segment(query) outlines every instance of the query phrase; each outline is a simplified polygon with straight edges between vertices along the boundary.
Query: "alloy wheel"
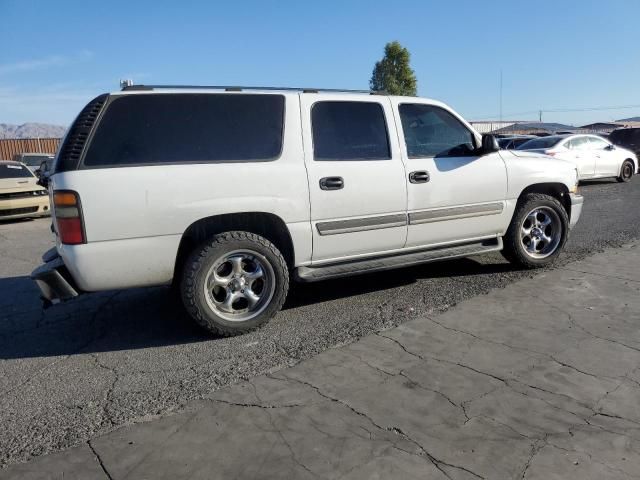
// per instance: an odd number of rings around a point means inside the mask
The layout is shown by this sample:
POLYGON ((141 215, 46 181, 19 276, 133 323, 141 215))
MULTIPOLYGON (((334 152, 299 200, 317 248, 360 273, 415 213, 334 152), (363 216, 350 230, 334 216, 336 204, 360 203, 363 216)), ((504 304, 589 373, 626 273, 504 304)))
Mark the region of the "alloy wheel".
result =
POLYGON ((208 305, 217 315, 228 321, 247 321, 259 315, 269 304, 275 292, 275 276, 272 266, 264 256, 254 251, 248 250, 237 250, 225 254, 216 260, 206 275, 204 283, 205 297, 208 305))
POLYGON ((540 259, 545 258, 553 254, 557 249, 561 242, 563 231, 562 223, 559 216, 555 210, 549 207, 536 207, 527 214, 522 222, 520 234, 522 244, 527 255, 533 258, 540 259))

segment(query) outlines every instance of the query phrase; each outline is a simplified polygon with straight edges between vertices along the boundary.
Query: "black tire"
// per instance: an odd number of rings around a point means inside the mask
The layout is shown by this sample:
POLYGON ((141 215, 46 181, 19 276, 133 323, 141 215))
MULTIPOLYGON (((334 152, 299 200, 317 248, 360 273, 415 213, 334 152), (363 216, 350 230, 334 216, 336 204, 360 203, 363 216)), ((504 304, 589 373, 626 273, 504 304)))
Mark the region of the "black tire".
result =
MULTIPOLYGON (((286 262, 279 250, 268 240, 253 233, 241 231, 232 231, 216 235, 207 243, 194 250, 184 264, 180 286, 182 300, 186 310, 199 325, 213 334, 223 336, 233 336, 245 333, 257 328, 271 319, 281 308, 286 298, 289 287, 289 274, 286 262), (230 320, 223 315, 233 316, 234 313, 226 314, 218 310, 214 299, 215 291, 209 295, 205 285, 215 264, 228 255, 234 256, 234 252, 252 252, 269 272, 269 281, 273 283, 273 292, 269 299, 265 298, 262 310, 253 317, 248 319, 230 320)), ((223 295, 230 295, 228 289, 223 295)), ((229 278, 235 277, 231 274, 229 278)))
POLYGON ((622 165, 620 172, 620 174, 617 178, 617 182, 629 182, 634 174, 635 167, 634 163, 630 160, 625 160, 622 165))
POLYGON ((543 194, 530 193, 525 195, 519 200, 510 225, 503 239, 504 245, 502 253, 505 258, 512 263, 527 268, 538 268, 543 267, 551 263, 556 259, 566 242, 568 235, 569 218, 567 212, 563 206, 556 198, 543 194), (557 237, 557 246, 543 257, 540 253, 540 258, 536 258, 533 254, 527 251, 521 232, 528 215, 537 208, 541 208, 545 211, 552 210, 556 213, 560 231, 556 233, 557 237))

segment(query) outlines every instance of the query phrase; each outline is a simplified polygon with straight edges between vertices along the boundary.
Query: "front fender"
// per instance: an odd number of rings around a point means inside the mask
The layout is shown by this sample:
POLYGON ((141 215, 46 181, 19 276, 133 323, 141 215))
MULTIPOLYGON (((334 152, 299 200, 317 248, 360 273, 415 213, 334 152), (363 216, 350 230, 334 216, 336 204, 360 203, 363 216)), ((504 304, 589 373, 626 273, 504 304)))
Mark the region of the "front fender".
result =
POLYGON ((574 191, 577 184, 577 171, 575 165, 569 162, 544 155, 521 152, 517 155, 509 151, 500 151, 506 166, 508 180, 507 199, 517 199, 524 190, 533 185, 538 184, 562 184, 569 192, 574 191))

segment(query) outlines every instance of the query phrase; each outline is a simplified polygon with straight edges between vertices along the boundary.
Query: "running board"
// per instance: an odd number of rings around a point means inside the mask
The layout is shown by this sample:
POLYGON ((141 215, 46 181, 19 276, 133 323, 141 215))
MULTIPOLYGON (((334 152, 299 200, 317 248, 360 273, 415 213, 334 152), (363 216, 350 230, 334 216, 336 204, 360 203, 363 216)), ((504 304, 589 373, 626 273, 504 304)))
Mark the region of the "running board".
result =
POLYGON ((502 250, 503 246, 502 238, 493 238, 486 240, 444 247, 435 248, 413 252, 373 258, 315 267, 298 267, 294 274, 297 281, 304 282, 311 282, 347 276, 367 273, 410 266, 460 257, 464 257, 502 250))

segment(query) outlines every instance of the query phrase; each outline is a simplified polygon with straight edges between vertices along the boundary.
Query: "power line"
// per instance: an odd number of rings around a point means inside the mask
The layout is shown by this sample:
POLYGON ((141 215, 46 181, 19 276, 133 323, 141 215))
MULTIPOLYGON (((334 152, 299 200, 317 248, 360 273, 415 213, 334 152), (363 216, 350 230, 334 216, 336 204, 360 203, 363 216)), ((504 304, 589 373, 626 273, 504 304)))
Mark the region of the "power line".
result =
MULTIPOLYGON (((633 105, 601 106, 595 107, 569 108, 561 108, 543 109, 519 112, 515 113, 502 114, 501 117, 511 117, 525 115, 530 115, 544 113, 559 113, 578 112, 597 111, 616 110, 636 108, 640 108, 640 104, 635 104, 633 105)), ((493 115, 469 115, 469 117, 489 119, 496 118, 494 113, 493 115)))
POLYGON ((542 111, 547 112, 557 113, 560 112, 574 112, 591 111, 608 110, 612 110, 634 108, 640 108, 640 105, 624 105, 620 106, 596 107, 581 108, 577 109, 566 108, 564 109, 545 109, 542 111))

